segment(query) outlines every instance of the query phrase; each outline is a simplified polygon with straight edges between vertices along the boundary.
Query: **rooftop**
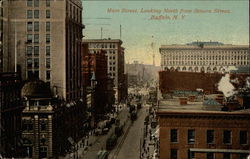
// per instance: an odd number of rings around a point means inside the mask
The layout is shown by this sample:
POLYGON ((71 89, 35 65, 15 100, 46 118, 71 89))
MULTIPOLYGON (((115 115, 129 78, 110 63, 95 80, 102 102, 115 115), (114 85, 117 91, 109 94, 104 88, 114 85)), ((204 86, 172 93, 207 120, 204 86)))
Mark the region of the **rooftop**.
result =
POLYGON ((122 41, 119 39, 113 39, 107 38, 109 39, 83 39, 82 42, 85 43, 104 43, 102 42, 109 43, 111 42, 116 43, 121 43, 122 45, 122 41))
POLYGON ((211 49, 213 48, 218 49, 222 48, 220 49, 235 49, 239 48, 244 49, 248 49, 249 47, 249 45, 239 45, 225 44, 218 42, 191 42, 193 43, 183 44, 175 44, 165 45, 161 45, 160 49, 179 49, 177 48, 182 49, 202 49, 200 48, 207 49, 211 49))
POLYGON ((180 105, 179 98, 175 97, 172 99, 161 100, 159 103, 159 107, 157 111, 159 113, 157 114, 172 113, 208 113, 223 114, 227 113, 228 115, 229 113, 234 114, 245 113, 250 114, 250 110, 249 109, 239 110, 231 112, 225 111, 221 111, 222 106, 218 105, 205 105, 204 106, 203 101, 199 101, 191 102, 188 101, 186 105, 180 105))

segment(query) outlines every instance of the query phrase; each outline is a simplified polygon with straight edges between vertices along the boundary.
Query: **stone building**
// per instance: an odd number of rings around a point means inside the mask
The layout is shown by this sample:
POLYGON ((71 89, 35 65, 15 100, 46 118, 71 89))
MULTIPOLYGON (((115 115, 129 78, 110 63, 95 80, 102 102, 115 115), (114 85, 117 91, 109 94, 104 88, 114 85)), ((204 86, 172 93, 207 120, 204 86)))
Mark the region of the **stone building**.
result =
POLYGON ((41 0, 28 0, 14 1, 4 0, 2 5, 3 7, 3 19, 6 20, 3 25, 4 31, 3 42, 6 44, 4 48, 4 60, 8 59, 4 66, 8 66, 8 70, 14 71, 17 65, 21 67, 21 77, 24 79, 38 78, 46 82, 48 82, 53 89, 55 94, 67 101, 75 100, 80 98, 82 91, 80 74, 81 58, 81 48, 82 30, 84 26, 82 23, 82 5, 80 0, 65 0, 61 1, 41 0))
POLYGON ((198 102, 188 102, 184 105, 180 105, 178 100, 173 99, 171 100, 161 101, 157 112, 159 125, 159 140, 160 159, 214 159, 218 158, 223 159, 245 159, 250 152, 250 128, 249 124, 250 120, 250 111, 246 109, 232 112, 223 112, 218 109, 218 106, 213 105, 205 106, 198 102))
POLYGON ((126 87, 123 86, 125 85, 124 80, 125 77, 124 76, 125 72, 124 71, 125 67, 124 52, 125 49, 122 46, 122 41, 119 39, 85 39, 84 41, 83 39, 83 44, 88 44, 88 49, 90 54, 92 54, 102 51, 100 50, 104 50, 108 59, 107 64, 107 72, 110 77, 114 79, 114 84, 115 96, 116 102, 121 102, 122 98, 121 93, 122 95, 122 89, 126 87))
POLYGON ((175 44, 171 45, 162 45, 159 50, 161 55, 161 66, 162 70, 168 70, 166 69, 182 71, 197 72, 229 72, 232 66, 237 67, 248 67, 250 63, 249 50, 249 45, 237 45, 225 44, 217 42, 194 42, 183 45, 179 45, 175 44))
POLYGON ((33 159, 44 158, 58 158, 58 157, 66 154, 67 152, 76 150, 67 139, 70 138, 75 142, 78 142, 82 137, 84 133, 83 125, 86 118, 86 111, 83 105, 82 101, 73 102, 69 104, 63 102, 56 98, 53 98, 52 93, 50 89, 48 84, 40 80, 33 80, 35 81, 30 81, 25 84, 22 89, 22 96, 24 101, 25 107, 23 111, 22 118, 22 124, 23 130, 22 134, 23 146, 23 153, 22 157, 35 158, 33 159))
POLYGON ((0 145, 1 149, 0 148, 0 153, 4 158, 19 157, 20 157, 21 151, 21 142, 22 144, 21 137, 21 115, 23 108, 21 101, 21 87, 22 83, 21 82, 20 75, 16 73, 0 73, 0 128, 0 135, 1 141, 0 145))

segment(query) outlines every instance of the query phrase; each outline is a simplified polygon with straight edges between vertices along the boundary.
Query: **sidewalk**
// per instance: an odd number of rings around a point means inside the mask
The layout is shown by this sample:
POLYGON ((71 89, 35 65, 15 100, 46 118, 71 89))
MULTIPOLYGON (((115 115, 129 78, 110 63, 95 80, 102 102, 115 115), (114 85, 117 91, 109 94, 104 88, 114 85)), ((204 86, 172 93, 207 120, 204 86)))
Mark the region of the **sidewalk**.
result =
MULTIPOLYGON (((142 144, 141 155, 141 159, 158 159, 157 154, 158 150, 159 152, 158 147, 159 139, 156 137, 154 137, 156 133, 158 126, 156 128, 152 128, 150 122, 149 123, 146 127, 146 125, 144 125, 144 136, 142 136, 142 144)), ((154 120, 153 119, 151 116, 150 121, 154 120)))

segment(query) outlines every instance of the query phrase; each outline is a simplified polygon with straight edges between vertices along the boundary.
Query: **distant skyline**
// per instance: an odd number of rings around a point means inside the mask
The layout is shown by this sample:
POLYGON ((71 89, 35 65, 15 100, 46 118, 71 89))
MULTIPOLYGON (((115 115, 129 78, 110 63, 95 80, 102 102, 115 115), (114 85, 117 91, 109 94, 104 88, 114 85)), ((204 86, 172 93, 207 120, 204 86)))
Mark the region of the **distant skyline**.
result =
POLYGON ((155 53, 155 61, 156 65, 160 65, 160 59, 159 48, 161 45, 172 44, 184 44, 196 41, 218 41, 227 44, 241 44, 245 45, 249 44, 249 2, 246 0, 241 1, 83 1, 83 23, 86 27, 83 31, 85 39, 101 39, 101 27, 102 29, 102 38, 120 39, 120 24, 122 27, 122 37, 123 45, 125 48, 125 57, 126 63, 131 63, 136 60, 145 64, 152 64, 153 62, 152 54, 155 53), (152 18, 159 18, 162 20, 149 20, 152 18), (177 20, 170 20, 169 18, 173 19, 177 15, 177 20), (180 14, 180 10, 185 11, 180 14), (196 13, 201 11, 204 13, 196 13))

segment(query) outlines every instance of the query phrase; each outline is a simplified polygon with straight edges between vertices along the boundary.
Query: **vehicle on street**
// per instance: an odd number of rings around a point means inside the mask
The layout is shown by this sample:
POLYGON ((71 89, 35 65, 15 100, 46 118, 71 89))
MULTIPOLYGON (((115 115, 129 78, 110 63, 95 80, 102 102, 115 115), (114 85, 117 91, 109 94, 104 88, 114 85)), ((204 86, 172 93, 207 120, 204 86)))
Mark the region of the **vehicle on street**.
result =
POLYGON ((110 136, 106 141, 106 149, 108 150, 112 150, 115 146, 117 142, 117 136, 114 134, 110 136))
POLYGON ((97 154, 97 155, 96 159, 108 159, 109 153, 108 151, 104 150, 100 150, 97 154))
POLYGON ((123 131, 123 126, 116 126, 115 129, 115 133, 118 137, 122 135, 123 131))
POLYGON ((151 128, 156 128, 157 124, 157 122, 154 118, 151 123, 151 128))
POLYGON ((134 121, 137 119, 137 111, 135 109, 131 114, 131 120, 134 121))

